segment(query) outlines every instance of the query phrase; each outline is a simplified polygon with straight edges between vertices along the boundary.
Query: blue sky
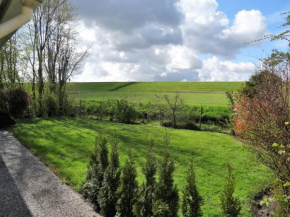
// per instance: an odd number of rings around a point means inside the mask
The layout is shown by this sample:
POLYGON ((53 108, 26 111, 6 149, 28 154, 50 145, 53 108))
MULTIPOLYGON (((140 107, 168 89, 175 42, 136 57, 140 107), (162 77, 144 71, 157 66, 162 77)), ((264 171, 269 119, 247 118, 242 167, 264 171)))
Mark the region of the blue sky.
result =
MULTIPOLYGON (((231 21, 234 19, 236 14, 241 10, 260 10, 267 19, 267 24, 268 24, 267 28, 271 33, 276 34, 282 30, 278 28, 284 21, 284 16, 280 14, 284 12, 290 11, 290 1, 286 0, 241 0, 219 0, 219 10, 225 12, 231 21)), ((276 48, 278 49, 285 50, 287 46, 286 44, 279 42, 273 42, 265 41, 262 45, 253 48, 249 48, 242 50, 238 57, 235 61, 246 60, 250 60, 254 61, 255 57, 260 57, 266 55, 270 53, 272 49, 276 48), (283 46, 280 45, 283 44, 283 46)))
POLYGON ((80 13, 81 23, 81 36, 83 40, 90 44, 90 56, 87 60, 81 73, 74 77, 74 81, 237 81, 246 80, 255 72, 259 58, 268 56, 273 48, 285 50, 288 45, 284 42, 272 42, 266 41, 247 45, 243 43, 262 38, 266 33, 277 33, 282 30, 277 28, 284 20, 280 13, 290 11, 290 2, 285 0, 245 0, 241 1, 231 0, 123 0, 121 4, 119 0, 73 0, 80 13))

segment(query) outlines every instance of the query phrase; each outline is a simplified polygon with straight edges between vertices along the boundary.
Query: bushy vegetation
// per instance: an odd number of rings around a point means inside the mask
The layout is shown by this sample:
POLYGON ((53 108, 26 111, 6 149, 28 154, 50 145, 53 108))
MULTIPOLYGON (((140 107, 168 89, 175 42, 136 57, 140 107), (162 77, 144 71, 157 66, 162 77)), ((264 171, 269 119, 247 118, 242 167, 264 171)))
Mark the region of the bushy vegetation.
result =
POLYGON ((137 177, 137 172, 134 160, 132 154, 131 149, 130 149, 128 158, 123 169, 123 173, 121 179, 121 184, 118 190, 117 191, 118 198, 117 205, 117 215, 115 216, 124 217, 133 217, 135 216, 133 211, 136 200, 137 202, 138 184, 136 179, 137 177))
POLYGON ((221 195, 221 202, 222 212, 224 216, 237 217, 240 215, 241 209, 241 203, 239 199, 232 194, 234 194, 235 186, 235 178, 232 173, 233 168, 232 167, 230 164, 227 164, 228 175, 227 176, 225 184, 224 189, 221 195))
POLYGON ((27 92, 21 88, 8 88, 4 90, 4 104, 7 103, 8 107, 8 111, 15 117, 22 117, 27 109, 28 109, 30 102, 30 98, 27 92))
POLYGON ((193 162, 191 162, 189 168, 187 172, 186 182, 185 186, 183 190, 182 207, 182 213, 184 217, 199 217, 203 216, 202 210, 201 209, 201 205, 202 207, 204 201, 200 195, 196 185, 196 178, 195 173, 193 167, 193 162))
POLYGON ((95 149, 93 153, 90 158, 90 161, 88 167, 88 171, 86 179, 83 186, 82 190, 84 197, 88 199, 94 206, 96 211, 100 211, 99 197, 100 191, 103 186, 104 176, 109 163, 108 161, 108 157, 107 140, 104 136, 101 136, 100 139, 96 139, 95 144, 95 149))
POLYGON ((126 100, 122 99, 120 100, 116 100, 115 109, 115 118, 117 122, 126 123, 132 123, 135 121, 137 114, 137 113, 132 104, 131 104, 126 100))
MULTIPOLYGON (((290 136, 289 120, 290 114, 290 75, 289 73, 290 59, 289 53, 290 47, 289 43, 287 52, 283 51, 274 50, 270 56, 262 60, 262 65, 255 75, 252 76, 240 93, 236 95, 236 101, 234 106, 235 110, 233 118, 234 129, 237 134, 242 137, 259 159, 275 173, 277 181, 280 187, 275 190, 275 197, 270 200, 276 202, 277 216, 289 216, 290 212, 290 174, 289 170, 290 164, 290 144, 289 146, 290 136)), ((277 35, 268 36, 272 41, 277 40, 286 40, 288 43, 290 39, 289 29, 277 35)), ((286 28, 290 26, 290 12, 287 12, 286 22, 282 26, 286 28)))
POLYGON ((119 161, 118 144, 116 136, 116 134, 114 140, 112 144, 112 148, 110 156, 110 160, 109 165, 105 171, 103 185, 101 189, 100 190, 98 197, 102 216, 107 217, 113 217, 115 216, 117 212, 117 208, 118 196, 117 191, 120 186, 121 168, 120 170, 119 161))
POLYGON ((169 145, 170 143, 168 133, 164 138, 164 149, 163 158, 160 164, 159 173, 159 179, 156 186, 156 191, 154 197, 153 215, 156 217, 177 217, 179 208, 179 197, 177 185, 174 182, 173 175, 175 168, 174 162, 170 156, 169 151, 169 145))
MULTIPOLYGON (((175 97, 178 96, 178 100, 182 100, 181 95, 176 95, 174 98, 167 97, 169 104, 167 103, 166 99, 160 96, 158 97, 159 101, 155 102, 149 102, 145 104, 141 103, 137 105, 132 103, 125 99, 100 101, 85 101, 84 104, 87 115, 92 117, 96 117, 100 120, 107 120, 125 123, 143 123, 141 124, 156 122, 165 127, 171 127, 177 129, 200 130, 201 124, 221 126, 220 128, 226 128, 229 123, 229 110, 225 107, 207 107, 189 106, 182 103, 176 108, 171 107, 175 104, 172 100, 176 99, 175 97)), ((219 131, 219 128, 212 128, 213 131, 219 131)), ((205 131, 210 128, 204 127, 205 131)))
POLYGON ((146 162, 144 166, 142 168, 142 172, 145 177, 145 180, 140 187, 138 194, 137 201, 134 208, 134 212, 137 217, 149 217, 153 216, 153 206, 156 187, 156 181, 157 163, 154 151, 153 152, 154 143, 152 139, 151 141, 147 155, 146 162))

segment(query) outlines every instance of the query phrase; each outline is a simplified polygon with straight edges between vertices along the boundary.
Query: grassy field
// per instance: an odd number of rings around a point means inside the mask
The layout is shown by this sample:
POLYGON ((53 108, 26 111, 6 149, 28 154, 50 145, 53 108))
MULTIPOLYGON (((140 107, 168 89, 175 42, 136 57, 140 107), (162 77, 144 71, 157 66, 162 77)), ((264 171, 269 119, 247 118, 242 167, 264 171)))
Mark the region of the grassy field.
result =
POLYGON ((227 91, 236 91, 244 84, 241 82, 153 82, 140 82, 136 83, 114 82, 109 83, 105 82, 103 83, 71 83, 72 90, 76 99, 87 100, 94 100, 98 101, 110 99, 118 99, 122 97, 126 98, 136 103, 146 103, 149 101, 153 101, 156 99, 155 95, 157 94, 161 95, 164 94, 173 95, 177 93, 180 93, 186 104, 200 106, 200 105, 207 106, 227 106, 228 102, 225 93, 227 91))
MULTIPOLYGON (((76 118, 52 118, 50 119, 42 119, 24 120, 18 121, 17 125, 11 129, 12 133, 25 145, 60 176, 65 182, 70 184, 75 189, 79 189, 85 177, 88 158, 94 147, 94 141, 96 136, 101 133, 111 136, 116 132, 119 138, 121 161, 121 165, 124 165, 128 150, 132 143, 133 155, 135 159, 139 174, 139 182, 142 182, 143 178, 140 173, 150 140, 153 138, 155 142, 155 149, 158 157, 161 158, 163 151, 163 145, 162 141, 165 134, 165 129, 161 127, 149 125, 130 125, 76 118)), ((219 211, 219 194, 223 187, 226 174, 226 162, 231 163, 234 168, 234 173, 236 176, 236 194, 241 198, 243 205, 242 216, 251 216, 250 211, 250 203, 254 194, 269 184, 271 175, 268 169, 258 163, 254 156, 238 141, 232 137, 217 133, 182 130, 174 130, 168 129, 171 139, 171 144, 170 149, 172 158, 176 161, 176 169, 174 176, 179 189, 182 189, 187 168, 191 159, 193 160, 197 178, 197 185, 205 201, 203 208, 205 216, 215 216, 219 211)))

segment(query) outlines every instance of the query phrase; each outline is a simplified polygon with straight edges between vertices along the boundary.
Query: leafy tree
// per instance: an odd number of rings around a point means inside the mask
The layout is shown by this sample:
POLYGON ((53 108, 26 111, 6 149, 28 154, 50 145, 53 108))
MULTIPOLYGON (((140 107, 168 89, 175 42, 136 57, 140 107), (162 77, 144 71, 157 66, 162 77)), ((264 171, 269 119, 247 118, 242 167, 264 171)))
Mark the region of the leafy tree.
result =
POLYGON ((221 205, 222 211, 225 216, 232 217, 236 217, 240 215, 241 207, 241 203, 239 199, 239 198, 233 196, 235 187, 234 180, 235 179, 232 173, 232 168, 230 164, 227 165, 228 169, 228 174, 225 186, 224 185, 224 189, 221 195, 221 205))
POLYGON ((133 212, 133 207, 137 200, 136 196, 138 193, 138 184, 136 180, 137 174, 134 161, 133 159, 131 149, 129 153, 129 158, 127 159, 125 167, 123 169, 123 174, 121 178, 121 185, 117 193, 119 198, 117 206, 117 216, 122 217, 134 217, 135 215, 133 212))
POLYGON ((175 171, 174 163, 170 158, 169 149, 170 139, 169 141, 169 137, 166 133, 164 140, 165 147, 164 152, 163 159, 160 166, 159 178, 159 182, 157 184, 156 188, 156 192, 154 200, 154 209, 153 207, 154 216, 159 217, 177 217, 178 215, 179 203, 179 198, 177 186, 174 184, 173 175, 174 169, 175 171))
POLYGON ((120 181, 121 171, 119 167, 119 161, 118 144, 116 136, 115 138, 112 145, 112 151, 110 157, 110 162, 105 172, 103 186, 100 190, 99 195, 99 200, 101 211, 102 216, 107 217, 114 217, 116 214, 116 210, 117 202, 118 198, 116 193, 120 185, 120 181))
POLYGON ((145 217, 149 217, 153 216, 153 207, 155 191, 156 184, 156 180, 155 176, 157 171, 156 159, 153 150, 153 148, 154 144, 152 139, 150 145, 148 152, 146 162, 142 170, 143 173, 145 177, 145 181, 140 188, 139 193, 139 198, 134 208, 134 212, 136 216, 145 217))
POLYGON ((187 173, 186 184, 183 190, 182 210, 183 216, 186 217, 201 217, 203 214, 201 208, 202 203, 203 205, 203 200, 198 191, 195 181, 195 175, 193 167, 193 162, 191 162, 190 167, 187 173))
POLYGON ((99 192, 103 184, 104 174, 105 171, 108 165, 108 157, 107 140, 104 136, 100 136, 100 138, 96 138, 95 145, 95 149, 93 154, 91 155, 88 167, 88 170, 86 179, 82 189, 82 192, 85 198, 87 198, 90 202, 94 204, 96 211, 100 211, 100 207, 98 198, 99 192))

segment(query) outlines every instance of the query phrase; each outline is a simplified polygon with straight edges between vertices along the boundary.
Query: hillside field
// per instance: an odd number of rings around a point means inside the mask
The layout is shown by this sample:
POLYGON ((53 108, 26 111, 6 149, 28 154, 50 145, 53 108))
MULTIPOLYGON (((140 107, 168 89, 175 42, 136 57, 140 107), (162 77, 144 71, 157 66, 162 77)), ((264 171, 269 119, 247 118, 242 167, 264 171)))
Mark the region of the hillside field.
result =
MULTIPOLYGON (((151 125, 131 125, 77 118, 51 118, 45 119, 19 120, 16 126, 11 128, 11 132, 27 147, 44 162, 67 183, 77 190, 79 189, 86 175, 86 169, 89 157, 93 150, 95 137, 102 133, 112 138, 115 131, 117 135, 119 143, 121 165, 123 166, 130 146, 132 146, 133 155, 138 168, 139 178, 139 184, 143 179, 141 172, 141 166, 144 165, 145 156, 151 139, 154 139, 156 153, 159 159, 162 157, 164 145, 162 141, 165 134, 165 128, 151 125)), ((220 210, 220 202, 219 198, 220 192, 223 188, 227 170, 226 164, 231 163, 234 168, 234 173, 236 177, 236 190, 235 194, 240 197, 243 205, 242 216, 251 216, 250 209, 250 204, 254 195, 260 190, 267 186, 271 180, 271 173, 266 167, 262 166, 248 150, 237 140, 230 136, 218 133, 183 130, 177 130, 167 129, 171 139, 170 151, 171 155, 175 162, 176 168, 174 175, 175 182, 181 192, 190 160, 193 159, 197 180, 197 185, 205 201, 205 205, 203 206, 204 216, 215 216, 220 210)))
POLYGON ((167 94, 171 96, 180 93, 186 104, 200 106, 228 106, 228 101, 225 94, 226 91, 236 91, 243 86, 243 82, 105 82, 99 83, 71 83, 70 85, 74 98, 78 100, 91 100, 100 101, 110 99, 118 99, 123 97, 135 103, 145 103, 156 100, 156 95, 162 95, 167 94))

